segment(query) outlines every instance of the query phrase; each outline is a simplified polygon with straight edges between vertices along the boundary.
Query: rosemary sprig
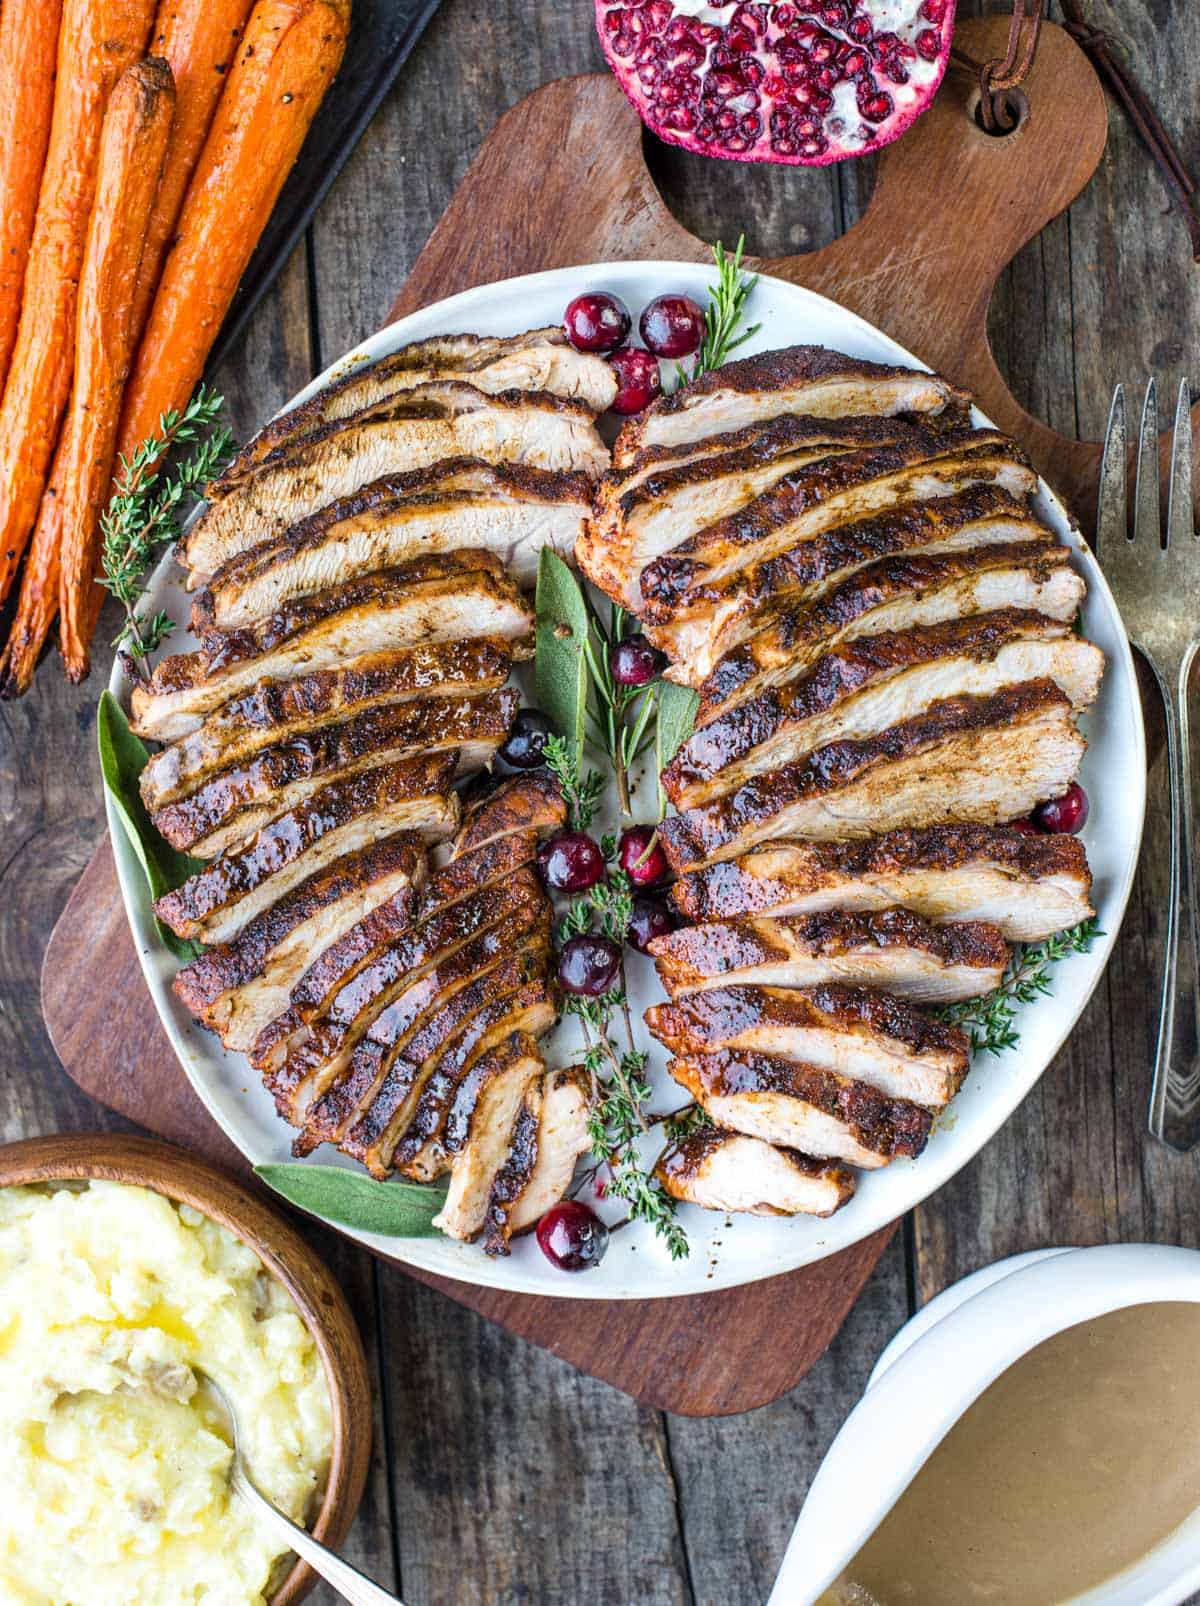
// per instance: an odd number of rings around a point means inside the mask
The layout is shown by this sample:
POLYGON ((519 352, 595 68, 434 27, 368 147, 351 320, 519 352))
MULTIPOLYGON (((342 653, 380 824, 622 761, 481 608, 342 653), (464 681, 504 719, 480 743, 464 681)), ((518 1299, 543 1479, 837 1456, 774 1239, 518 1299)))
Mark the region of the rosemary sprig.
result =
POLYGON ((1052 992, 1050 972, 1053 966, 1070 955, 1089 951, 1094 941, 1104 935, 1093 917, 1040 943, 1022 946, 1015 952, 999 988, 987 995, 948 1006, 939 1012, 942 1019, 968 1030, 972 1053, 986 1051, 995 1055, 1017 1045, 1020 1036, 1014 1025, 1016 1005, 1027 1004, 1052 992))
POLYGON ((709 304, 705 313, 705 335, 691 368, 677 365, 677 386, 692 382, 702 374, 721 365, 739 347, 760 330, 761 323, 741 329, 747 301, 757 282, 757 275, 744 275, 741 270, 744 248, 744 235, 740 237, 732 255, 727 254, 719 240, 712 249, 717 273, 717 282, 709 287, 709 304))
POLYGON ((165 640, 176 626, 165 611, 146 618, 137 609, 144 591, 143 578, 165 545, 178 538, 181 515, 187 503, 201 494, 203 486, 221 470, 230 454, 231 432, 227 427, 213 428, 224 400, 201 384, 183 411, 173 410, 160 416, 158 432, 142 442, 129 459, 122 455, 111 498, 100 519, 102 583, 122 604, 126 615, 115 642, 136 665, 165 640), (164 458, 174 448, 191 444, 195 448, 164 478, 164 458))

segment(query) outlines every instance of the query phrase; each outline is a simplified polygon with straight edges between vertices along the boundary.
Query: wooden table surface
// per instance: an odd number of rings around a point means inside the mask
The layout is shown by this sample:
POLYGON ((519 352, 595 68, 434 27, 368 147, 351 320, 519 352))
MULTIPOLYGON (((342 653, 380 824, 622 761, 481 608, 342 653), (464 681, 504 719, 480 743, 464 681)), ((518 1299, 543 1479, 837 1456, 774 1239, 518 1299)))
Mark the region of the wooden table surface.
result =
MULTIPOLYGON (((1016 1115, 971 1166, 908 1219, 832 1349, 792 1396, 742 1418, 696 1421, 649 1412, 331 1237, 319 1235, 360 1319, 377 1381, 374 1474, 352 1544, 353 1558, 414 1606, 445 1602, 753 1606, 765 1599, 809 1479, 887 1339, 917 1305, 977 1266, 1038 1245, 1130 1240, 1200 1243, 1199 1158, 1171 1156, 1144 1135, 1156 1014, 1166 861, 1161 762, 1155 764, 1145 849, 1128 916, 1109 971, 1070 1042, 1016 1115)), ((328 361, 377 325, 482 139, 502 111, 545 80, 601 66, 589 0, 446 0, 283 277, 258 311, 242 350, 213 377, 246 432, 328 361)), ((991 311, 995 354, 1021 402, 1063 431, 1099 436, 1113 383, 1153 372, 1172 395, 1181 374, 1200 387, 1200 275, 1154 169, 1115 110, 1107 156, 1090 190, 1022 254, 1002 282, 991 311)), ((38 1015, 38 975, 45 939, 103 827, 92 709, 107 672, 73 691, 49 662, 23 702, 0 704, 0 1137, 117 1127, 62 1075, 38 1015)), ((823 244, 853 222, 870 176, 865 165, 811 171, 740 167, 658 149, 650 157, 669 205, 697 234, 729 241, 743 228, 751 251, 774 255, 823 244)), ((1089 19, 1118 36, 1195 171, 1200 171, 1196 63, 1200 58, 1200 7, 1088 0, 1089 19)))

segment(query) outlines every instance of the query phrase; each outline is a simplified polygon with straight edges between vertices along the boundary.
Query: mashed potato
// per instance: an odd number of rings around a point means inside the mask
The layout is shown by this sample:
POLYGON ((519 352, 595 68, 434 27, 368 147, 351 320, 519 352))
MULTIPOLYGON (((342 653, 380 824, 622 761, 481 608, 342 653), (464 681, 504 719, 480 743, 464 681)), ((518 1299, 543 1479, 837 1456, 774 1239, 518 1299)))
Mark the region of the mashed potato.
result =
POLYGON ((149 1190, 95 1181, 82 1188, 0 1190, 0 1601, 44 1606, 244 1606, 264 1600, 279 1550, 226 1486, 229 1450, 223 1423, 196 1385, 190 1363, 202 1365, 237 1403, 249 1469, 258 1487, 295 1521, 306 1521, 322 1492, 331 1452, 330 1404, 325 1376, 313 1339, 292 1301, 252 1252, 210 1220, 149 1190))

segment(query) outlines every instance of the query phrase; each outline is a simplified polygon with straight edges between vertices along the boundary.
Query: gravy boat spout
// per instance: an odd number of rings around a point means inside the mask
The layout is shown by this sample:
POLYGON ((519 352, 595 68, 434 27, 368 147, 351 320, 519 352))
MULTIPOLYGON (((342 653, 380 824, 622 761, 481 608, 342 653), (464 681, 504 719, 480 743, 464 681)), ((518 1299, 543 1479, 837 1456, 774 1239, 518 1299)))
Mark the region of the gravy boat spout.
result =
MULTIPOLYGON (((1131 1305, 1200 1301, 1200 1251, 1157 1245, 1113 1245, 1082 1249, 1052 1249, 1019 1256, 976 1273, 938 1296, 898 1333, 880 1359, 863 1396, 834 1441, 811 1484, 767 1606, 812 1606, 843 1572, 959 1418, 997 1377, 1035 1346, 1070 1327, 1131 1305)), ((1196 1514, 1133 1566, 1075 1598, 1079 1606, 1178 1606, 1200 1587, 1200 1515, 1196 1514)))

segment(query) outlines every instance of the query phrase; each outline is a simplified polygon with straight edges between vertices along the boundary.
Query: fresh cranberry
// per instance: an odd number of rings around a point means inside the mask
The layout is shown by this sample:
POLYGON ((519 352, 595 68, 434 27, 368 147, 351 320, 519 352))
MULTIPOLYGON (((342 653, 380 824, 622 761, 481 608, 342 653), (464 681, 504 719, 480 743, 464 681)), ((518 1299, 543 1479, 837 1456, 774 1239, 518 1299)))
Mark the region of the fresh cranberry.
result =
POLYGON ((570 342, 575 349, 587 352, 608 352, 619 346, 628 336, 633 322, 625 305, 615 296, 601 291, 581 294, 568 304, 564 317, 564 329, 570 342))
POLYGON ((1029 818, 1022 818, 1010 822, 1009 828, 1024 836, 1037 836, 1041 834, 1033 820, 1029 818))
POLYGON ((644 410, 661 392, 661 378, 657 360, 650 352, 634 347, 623 347, 612 352, 608 359, 617 376, 619 387, 611 406, 612 411, 622 415, 630 415, 644 410))
POLYGON ((584 933, 570 938, 563 946, 558 960, 558 980, 564 991, 573 995, 598 997, 611 991, 617 980, 620 968, 621 952, 617 945, 606 937, 590 933, 584 933))
POLYGON ((578 892, 594 886, 604 876, 604 860, 599 848, 593 839, 584 832, 563 832, 551 838, 543 844, 538 853, 538 864, 543 880, 548 887, 561 891, 578 892))
POLYGON ((617 684, 628 687, 638 687, 646 684, 658 675, 667 662, 666 656, 653 646, 643 634, 637 633, 615 644, 610 651, 610 668, 613 679, 617 684))
POLYGON ((1089 803, 1086 792, 1078 783, 1073 783, 1066 793, 1060 797, 1041 804, 1034 812, 1034 821, 1043 832, 1054 834, 1076 834, 1082 829, 1088 817, 1089 803))
POLYGON ((633 884, 642 887, 652 887, 662 882, 668 874, 668 865, 654 828, 647 825, 638 825, 627 828, 621 835, 618 852, 618 862, 633 884))
POLYGON ((536 1230, 537 1242, 543 1253, 558 1269, 569 1272, 583 1271, 598 1265, 608 1247, 609 1231, 597 1215, 587 1206, 576 1200, 563 1200, 548 1211, 539 1221, 536 1230))
POLYGON ((499 756, 509 765, 518 769, 533 769, 545 764, 545 744, 553 732, 553 726, 547 717, 538 710, 524 707, 517 714, 507 740, 499 749, 499 756))
POLYGON ((650 351, 662 358, 678 358, 690 355, 700 347, 705 331, 705 315, 700 306, 689 297, 679 294, 665 294, 657 297, 648 304, 641 314, 639 329, 643 342, 650 351))
POLYGON ((655 939, 666 935, 674 930, 674 920, 668 908, 655 897, 642 896, 634 899, 627 934, 629 943, 640 952, 645 953, 655 939))

